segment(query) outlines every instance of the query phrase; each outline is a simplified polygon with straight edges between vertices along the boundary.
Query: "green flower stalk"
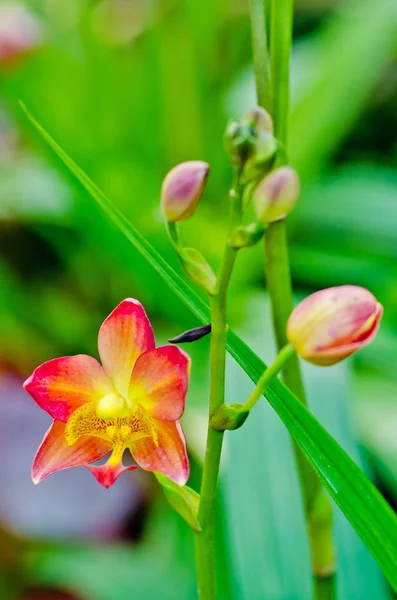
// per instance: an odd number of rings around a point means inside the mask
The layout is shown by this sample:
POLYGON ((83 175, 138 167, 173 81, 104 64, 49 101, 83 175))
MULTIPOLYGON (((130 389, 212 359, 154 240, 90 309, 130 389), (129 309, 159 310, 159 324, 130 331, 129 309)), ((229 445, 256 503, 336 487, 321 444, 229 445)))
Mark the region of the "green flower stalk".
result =
MULTIPOLYGON (((198 513, 198 522, 202 530, 195 539, 197 568, 198 574, 199 596, 200 600, 215 600, 216 596, 215 563, 215 507, 217 486, 224 432, 214 430, 209 422, 198 513)), ((227 334, 227 315, 226 311, 228 287, 238 251, 227 242, 225 248, 217 280, 216 291, 210 298, 211 319, 210 386, 209 420, 215 412, 224 405, 225 399, 226 338, 227 334)), ((229 231, 232 232, 240 224, 242 217, 242 206, 241 189, 236 186, 231 193, 231 214, 229 231)))
MULTIPOLYGON (((199 596, 201 600, 216 600, 215 553, 215 504, 224 430, 216 430, 209 424, 213 414, 225 404, 225 378, 227 325, 226 304, 228 288, 238 249, 231 244, 230 239, 234 231, 241 225, 242 215, 242 189, 237 178, 235 187, 230 191, 231 211, 229 231, 218 275, 216 279, 203 256, 195 248, 185 248, 181 241, 176 221, 183 220, 193 215, 205 185, 208 173, 208 165, 199 161, 181 164, 170 171, 164 181, 162 189, 162 208, 166 221, 167 231, 184 269, 190 278, 206 290, 209 296, 211 315, 211 325, 206 327, 204 332, 187 332, 182 335, 182 341, 188 341, 211 331, 209 421, 201 487, 197 512, 197 522, 195 540, 199 596)), ((181 341, 179 335, 176 341, 181 341)))
MULTIPOLYGON (((287 145, 287 128, 289 112, 289 65, 292 36, 293 10, 293 0, 270 0, 270 58, 267 53, 265 18, 265 0, 251 0, 251 20, 258 104, 269 110, 273 118, 275 129, 275 136, 284 153, 287 145), (264 82, 269 82, 268 69, 270 60, 270 89, 264 89, 264 82), (263 15, 260 20, 255 15, 263 15)), ((294 444, 295 453, 302 491, 312 560, 312 569, 315 581, 332 575, 335 569, 332 535, 332 511, 330 502, 320 481, 307 462, 299 448, 294 444)), ((273 327, 278 349, 281 350, 288 342, 286 335, 287 322, 293 307, 292 290, 285 222, 282 218, 270 224, 265 237, 265 270, 267 287, 271 303, 273 327)), ((282 373, 284 382, 295 394, 303 404, 307 404, 298 358, 294 354, 284 367, 282 373)), ((324 587, 320 584, 315 586, 316 599, 333 598, 333 586, 324 587)))

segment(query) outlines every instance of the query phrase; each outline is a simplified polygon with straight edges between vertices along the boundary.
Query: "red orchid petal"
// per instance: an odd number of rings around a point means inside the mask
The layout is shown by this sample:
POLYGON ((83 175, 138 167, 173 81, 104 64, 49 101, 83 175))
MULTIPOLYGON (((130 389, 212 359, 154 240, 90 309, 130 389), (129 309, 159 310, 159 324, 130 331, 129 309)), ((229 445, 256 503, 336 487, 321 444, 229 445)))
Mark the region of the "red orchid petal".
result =
POLYGON ((108 489, 113 485, 120 475, 127 471, 132 471, 137 469, 138 467, 135 465, 125 467, 121 462, 117 465, 111 465, 107 463, 99 466, 86 465, 86 467, 94 476, 101 485, 108 489))
POLYGON ((183 413, 188 385, 190 365, 190 359, 187 354, 177 347, 169 345, 152 350, 141 355, 134 366, 129 389, 129 397, 138 401, 149 413, 153 418, 165 421, 174 421, 179 419, 183 413))
POLYGON ((32 471, 32 480, 36 484, 57 471, 73 467, 84 466, 88 463, 97 461, 111 451, 113 444, 102 439, 91 437, 82 437, 72 446, 68 446, 65 441, 65 424, 55 420, 47 432, 37 452, 33 462, 32 471))
POLYGON ((53 359, 39 366, 25 382, 24 387, 41 408, 48 412, 52 418, 65 422, 76 409, 88 402, 94 401, 112 392, 113 390, 110 380, 101 365, 92 357, 85 355, 77 355, 53 359))
POLYGON ((151 350, 155 347, 154 334, 149 320, 142 305, 134 299, 126 299, 118 305, 101 326, 98 339, 99 354, 103 365, 118 392, 125 397, 127 393, 133 367, 138 357, 144 352, 151 350))
POLYGON ((157 439, 150 437, 146 437, 136 441, 131 444, 130 448, 134 458, 140 467, 149 471, 155 471, 163 473, 179 485, 183 486, 189 478, 189 465, 184 435, 181 427, 178 421, 174 422, 157 421, 153 419, 152 422, 157 434, 157 439))

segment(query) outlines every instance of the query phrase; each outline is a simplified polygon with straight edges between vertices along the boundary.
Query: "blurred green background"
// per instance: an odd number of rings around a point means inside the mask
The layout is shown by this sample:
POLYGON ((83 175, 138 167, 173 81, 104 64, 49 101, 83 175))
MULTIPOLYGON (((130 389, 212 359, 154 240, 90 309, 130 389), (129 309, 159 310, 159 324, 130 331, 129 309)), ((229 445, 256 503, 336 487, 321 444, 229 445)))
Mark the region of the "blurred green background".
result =
MULTIPOLYGON (((52 135, 165 258, 180 270, 163 228, 159 205, 160 184, 167 170, 182 160, 199 159, 212 163, 208 187, 195 218, 184 225, 184 236, 216 266, 225 237, 231 169, 223 148, 223 130, 229 118, 238 118, 256 103, 247 0, 36 0, 0 2, 0 412, 0 598, 6 600, 121 600, 128 598, 159 600, 196 598, 192 535, 183 522, 169 508, 151 476, 144 472, 125 474, 109 492, 100 488, 89 473, 81 469, 56 474, 35 488, 30 479, 30 462, 50 421, 21 389, 21 383, 37 365, 53 357, 83 352, 97 356, 96 335, 103 318, 125 297, 134 296, 146 306, 159 343, 197 324, 161 280, 98 209, 35 134, 17 103, 20 98, 52 135)), ((386 307, 381 330, 375 342, 341 367, 304 369, 311 406, 317 417, 368 472, 391 503, 397 507, 397 5, 395 0, 297 0, 292 65, 291 160, 302 176, 302 198, 288 224, 296 299, 320 288, 349 282, 368 287, 386 307)), ((290 440, 276 416, 263 403, 243 429, 227 436, 221 483, 218 542, 226 549, 227 562, 220 570, 220 599, 307 600, 311 599, 308 550, 290 440)), ((240 254, 230 296, 230 322, 268 363, 274 353, 263 271, 262 245, 240 254)), ((336 508, 335 531, 340 569, 337 581, 338 600, 383 600, 392 596, 372 558, 336 508)), ((208 379, 208 339, 204 339, 188 349, 193 359, 192 380, 184 422, 192 461, 191 486, 198 487, 204 442, 208 379)), ((248 380, 231 361, 228 367, 228 401, 241 403, 252 389, 248 380)))

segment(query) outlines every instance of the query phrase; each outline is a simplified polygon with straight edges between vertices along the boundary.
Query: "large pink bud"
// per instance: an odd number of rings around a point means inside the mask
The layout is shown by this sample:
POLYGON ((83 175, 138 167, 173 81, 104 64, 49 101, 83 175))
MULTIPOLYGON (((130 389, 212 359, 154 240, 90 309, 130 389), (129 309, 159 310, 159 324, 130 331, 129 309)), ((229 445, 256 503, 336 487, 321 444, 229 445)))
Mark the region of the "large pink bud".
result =
POLYGON ((361 287, 350 285, 334 287, 314 293, 301 302, 294 310, 289 319, 287 327, 287 336, 289 341, 294 347, 299 356, 312 363, 324 366, 332 365, 342 360, 355 352, 370 342, 376 334, 383 311, 383 307, 369 291, 361 287))

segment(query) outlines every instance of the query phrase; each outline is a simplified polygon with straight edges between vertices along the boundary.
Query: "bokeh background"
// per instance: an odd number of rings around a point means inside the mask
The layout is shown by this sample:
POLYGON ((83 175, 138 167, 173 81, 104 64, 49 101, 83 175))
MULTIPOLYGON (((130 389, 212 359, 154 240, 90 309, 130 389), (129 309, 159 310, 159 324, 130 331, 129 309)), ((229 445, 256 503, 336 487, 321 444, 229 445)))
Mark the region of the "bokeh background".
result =
MULTIPOLYGON (((0 598, 6 600, 123 600, 127 598, 159 600, 196 598, 192 536, 186 525, 170 510, 150 473, 136 472, 124 475, 110 491, 102 490, 88 471, 76 469, 56 474, 35 488, 30 479, 30 463, 50 420, 23 391, 20 384, 38 364, 57 356, 79 353, 97 354, 96 339, 101 320, 125 297, 136 296, 145 306, 160 342, 198 324, 140 255, 128 243, 37 136, 17 103, 21 98, 49 132, 167 260, 180 270, 163 229, 159 206, 159 190, 166 171, 181 160, 200 159, 212 163, 209 185, 195 218, 184 225, 184 236, 216 266, 225 237, 231 169, 223 148, 223 132, 229 117, 238 118, 255 104, 255 97, 247 0, 0 0, 0 598)), ((292 68, 291 160, 302 176, 302 198, 288 224, 296 299, 323 287, 351 282, 368 287, 386 307, 381 330, 375 342, 341 367, 304 369, 312 410, 355 460, 359 461, 392 504, 397 507, 397 7, 395 0, 297 0, 292 68)), ((289 437, 271 410, 263 403, 243 429, 227 436, 220 489, 218 544, 226 548, 227 563, 219 567, 220 599, 309 600, 310 594, 309 560, 300 499, 289 437)), ((263 270, 263 247, 241 253, 230 293, 230 322, 268 363, 274 354, 263 270)), ((337 582, 339 600, 383 600, 392 596, 372 558, 336 508, 336 534, 340 571, 337 582)), ((184 423, 192 461, 191 486, 199 485, 208 392, 208 338, 188 348, 193 360, 192 380, 184 423)), ((228 401, 242 402, 253 386, 231 361, 228 367, 228 401)))

